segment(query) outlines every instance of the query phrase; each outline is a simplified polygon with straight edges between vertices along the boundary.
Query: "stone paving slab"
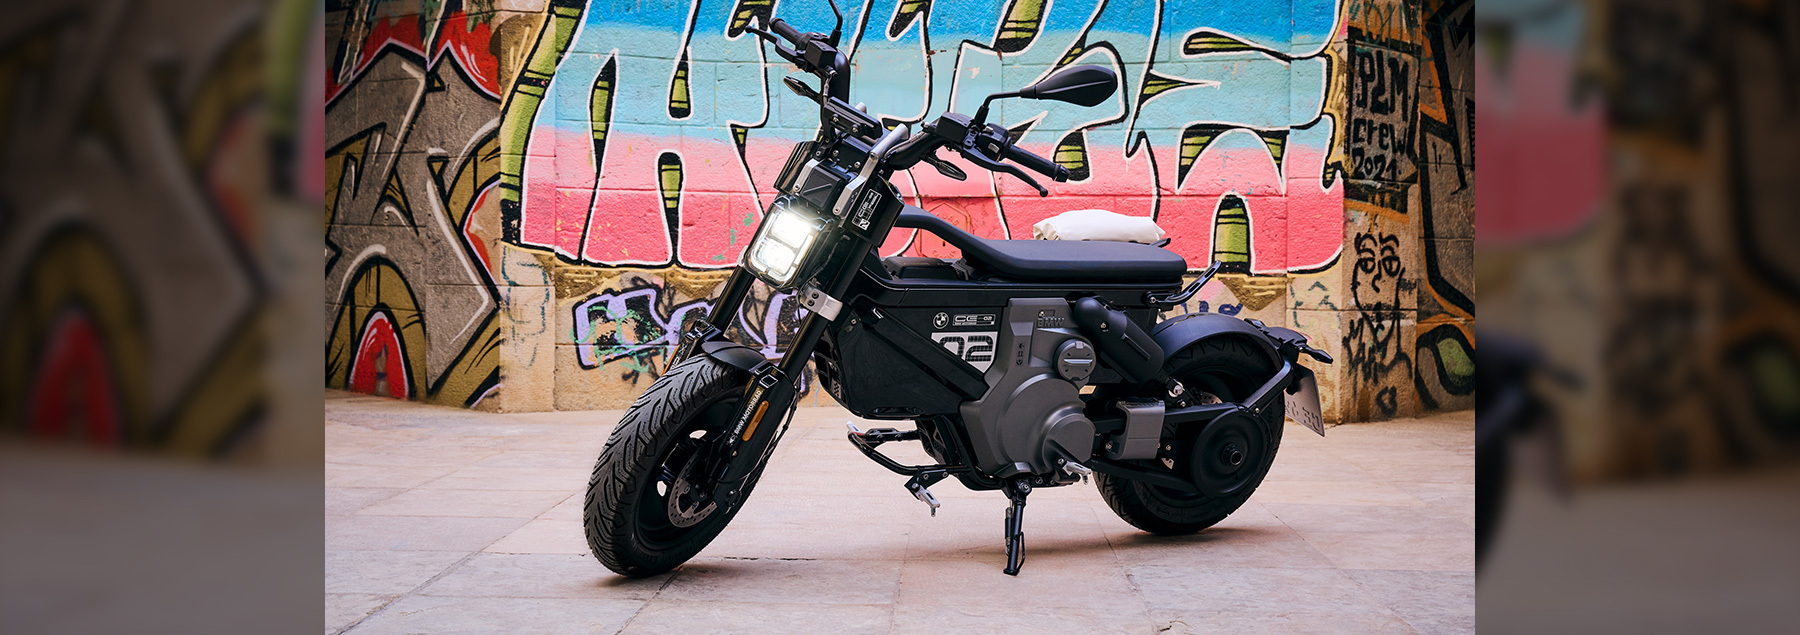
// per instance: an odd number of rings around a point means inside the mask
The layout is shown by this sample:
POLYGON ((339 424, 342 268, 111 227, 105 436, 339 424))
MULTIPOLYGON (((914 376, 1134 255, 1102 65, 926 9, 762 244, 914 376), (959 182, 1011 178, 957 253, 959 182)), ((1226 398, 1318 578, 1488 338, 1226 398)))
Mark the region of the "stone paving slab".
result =
MULTIPOLYGON (((337 392, 327 394, 327 633, 1041 633, 1463 633, 1474 628, 1472 412, 1333 427, 1325 439, 1289 423, 1274 467, 1261 490, 1233 516, 1199 535, 1158 538, 1118 520, 1090 484, 1036 491, 1027 510, 1027 563, 1018 578, 1002 575, 1004 497, 995 492, 970 492, 949 480, 934 489, 945 505, 935 518, 902 488, 903 481, 855 452, 843 438, 844 421, 875 427, 834 406, 801 408, 751 501, 711 546, 675 572, 638 581, 615 576, 588 554, 580 523, 586 475, 622 411, 488 414, 337 392)), ((894 456, 922 462, 923 452, 896 446, 894 456)))

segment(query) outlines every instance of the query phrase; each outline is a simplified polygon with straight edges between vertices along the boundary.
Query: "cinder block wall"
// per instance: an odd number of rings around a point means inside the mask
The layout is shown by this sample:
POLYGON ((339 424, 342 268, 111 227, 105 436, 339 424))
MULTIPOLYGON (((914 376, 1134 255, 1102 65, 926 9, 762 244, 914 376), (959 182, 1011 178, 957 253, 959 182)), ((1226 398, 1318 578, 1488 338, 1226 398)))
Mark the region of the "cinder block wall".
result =
MULTIPOLYGON (((789 148, 815 130, 817 107, 788 92, 779 80, 795 71, 741 30, 752 18, 782 17, 807 30, 828 31, 832 15, 823 0, 617 3, 514 1, 331 3, 327 15, 328 385, 368 392, 507 411, 625 407, 664 370, 681 324, 701 316, 748 241, 789 148)), ((1474 149, 1463 99, 1473 4, 1321 0, 1079 3, 884 0, 844 6, 856 73, 851 96, 885 119, 915 125, 951 107, 967 111, 986 94, 1022 86, 1064 64, 1107 64, 1124 82, 1114 99, 1093 109, 1047 102, 1003 101, 996 116, 1021 133, 1019 142, 1079 175, 1041 200, 1022 183, 965 165, 972 178, 959 184, 923 168, 896 180, 909 200, 982 236, 1029 239, 1035 222, 1069 209, 1100 208, 1156 219, 1196 271, 1216 258, 1228 271, 1184 309, 1253 317, 1305 331, 1341 360, 1321 370, 1329 420, 1360 420, 1470 405, 1473 303, 1469 276, 1474 149), (1440 61, 1463 71, 1426 73, 1440 61)), ((804 313, 785 295, 760 292, 744 311, 737 336, 778 355, 804 313)), ((943 242, 905 232, 883 245, 884 254, 953 256, 943 242)))

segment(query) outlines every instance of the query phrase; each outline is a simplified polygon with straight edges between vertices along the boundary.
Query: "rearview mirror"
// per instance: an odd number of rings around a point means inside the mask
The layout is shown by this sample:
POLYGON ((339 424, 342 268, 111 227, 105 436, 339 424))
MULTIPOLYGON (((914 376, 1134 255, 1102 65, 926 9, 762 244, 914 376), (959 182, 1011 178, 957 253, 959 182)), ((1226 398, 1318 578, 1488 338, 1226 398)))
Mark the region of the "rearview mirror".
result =
POLYGON ((1110 68, 1096 65, 1080 65, 1061 69, 1040 81, 1017 91, 1016 95, 1023 98, 1055 100, 1090 107, 1100 104, 1112 96, 1116 89, 1117 77, 1110 68))

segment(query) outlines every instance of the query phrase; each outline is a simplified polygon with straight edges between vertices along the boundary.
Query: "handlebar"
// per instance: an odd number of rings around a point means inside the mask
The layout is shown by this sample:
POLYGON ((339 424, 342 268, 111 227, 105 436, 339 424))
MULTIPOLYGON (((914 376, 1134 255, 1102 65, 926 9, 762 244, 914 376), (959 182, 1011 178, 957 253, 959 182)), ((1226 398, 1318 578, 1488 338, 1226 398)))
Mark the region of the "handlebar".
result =
MULTIPOLYGON (((967 177, 960 169, 932 156, 939 147, 950 147, 979 167, 1016 176, 1037 190, 1040 196, 1047 196, 1049 192, 1016 167, 1021 166, 1049 177, 1058 182, 1066 182, 1070 175, 1067 169, 1048 159, 1012 145, 1004 128, 993 124, 983 125, 962 115, 944 113, 935 124, 926 123, 925 134, 899 143, 884 154, 894 169, 906 169, 926 160, 948 177, 961 180, 967 177)), ((768 21, 767 31, 750 24, 744 29, 771 43, 780 56, 823 81, 824 95, 789 77, 786 82, 796 93, 820 104, 822 123, 841 128, 847 124, 849 134, 873 141, 881 137, 881 124, 845 103, 849 95, 849 66, 847 57, 836 48, 838 34, 835 28, 831 36, 803 33, 781 18, 768 21), (783 46, 777 37, 793 46, 783 46)))
POLYGON ((1017 146, 1008 144, 1004 149, 1003 157, 1029 169, 1049 177, 1058 182, 1066 182, 1069 177, 1069 171, 1059 164, 1017 146))
POLYGON ((802 33, 781 19, 777 18, 770 22, 769 26, 769 30, 786 40, 796 48, 801 47, 805 39, 802 33))

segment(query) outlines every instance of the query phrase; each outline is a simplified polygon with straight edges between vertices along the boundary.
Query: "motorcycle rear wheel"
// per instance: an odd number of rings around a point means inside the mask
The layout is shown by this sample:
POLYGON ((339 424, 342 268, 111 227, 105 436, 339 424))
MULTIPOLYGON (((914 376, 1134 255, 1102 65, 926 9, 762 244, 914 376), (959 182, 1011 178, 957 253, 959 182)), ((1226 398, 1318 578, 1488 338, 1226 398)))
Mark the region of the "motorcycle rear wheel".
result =
POLYGON ((636 401, 613 430, 596 463, 586 494, 583 527, 591 551, 604 566, 627 577, 646 577, 669 571, 696 555, 722 531, 747 498, 763 469, 759 465, 747 478, 737 504, 707 510, 703 504, 682 505, 687 493, 710 492, 713 484, 689 482, 691 463, 702 458, 728 430, 750 375, 701 354, 678 365, 662 376, 636 401))
MULTIPOLYGON (((1280 443, 1284 416, 1284 402, 1276 401, 1244 433, 1263 435, 1246 446, 1255 454, 1242 469, 1249 471, 1236 475, 1229 494, 1221 496, 1184 492, 1135 480, 1095 473, 1094 479, 1103 499, 1122 520, 1144 531, 1164 535, 1191 534, 1224 520, 1247 500, 1266 476, 1280 443)), ((1178 365, 1172 373, 1189 391, 1209 393, 1228 403, 1244 400, 1276 371, 1268 358, 1254 343, 1233 336, 1208 339, 1193 347, 1189 359, 1173 358, 1178 365)), ((1198 454, 1192 444, 1207 442, 1221 435, 1202 436, 1199 430, 1190 430, 1177 439, 1164 441, 1177 447, 1171 466, 1159 460, 1136 461, 1144 468, 1172 471, 1185 480, 1196 471, 1190 463, 1198 454)), ((1214 453, 1214 448, 1203 448, 1207 457, 1214 453)))

